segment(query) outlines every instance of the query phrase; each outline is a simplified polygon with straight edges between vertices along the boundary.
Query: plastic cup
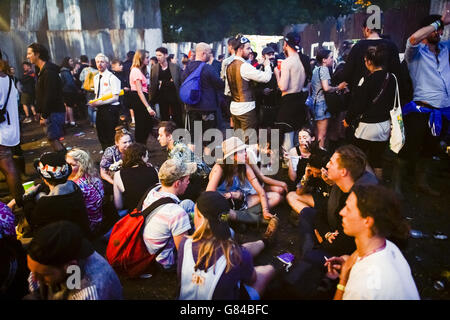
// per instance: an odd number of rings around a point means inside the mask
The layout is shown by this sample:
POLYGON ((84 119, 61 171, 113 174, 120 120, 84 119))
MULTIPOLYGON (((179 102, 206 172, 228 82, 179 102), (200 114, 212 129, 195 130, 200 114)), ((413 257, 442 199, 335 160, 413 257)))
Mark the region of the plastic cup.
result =
POLYGON ((24 182, 23 187, 25 192, 29 189, 34 186, 34 181, 29 181, 25 183, 24 182))
POLYGON ((277 62, 277 66, 278 70, 281 70, 281 63, 282 63, 284 59, 278 59, 277 62))
POLYGON ((290 156, 290 157, 292 164, 293 168, 296 169, 299 162, 300 157, 298 156, 290 156))

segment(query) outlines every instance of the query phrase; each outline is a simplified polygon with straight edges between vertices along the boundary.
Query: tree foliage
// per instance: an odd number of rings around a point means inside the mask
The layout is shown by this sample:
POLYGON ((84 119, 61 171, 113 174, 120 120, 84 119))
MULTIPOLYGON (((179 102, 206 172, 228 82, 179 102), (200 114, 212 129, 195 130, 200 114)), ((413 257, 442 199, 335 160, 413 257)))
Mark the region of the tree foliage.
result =
POLYGON ((352 13, 363 9, 371 4, 379 5, 383 11, 393 7, 402 7, 412 0, 313 0, 274 0, 270 1, 264 0, 160 0, 162 18, 164 42, 173 42, 190 41, 194 42, 203 41, 210 42, 219 40, 238 33, 248 34, 277 35, 282 34, 285 27, 294 24, 319 22, 329 17, 335 17, 352 13))

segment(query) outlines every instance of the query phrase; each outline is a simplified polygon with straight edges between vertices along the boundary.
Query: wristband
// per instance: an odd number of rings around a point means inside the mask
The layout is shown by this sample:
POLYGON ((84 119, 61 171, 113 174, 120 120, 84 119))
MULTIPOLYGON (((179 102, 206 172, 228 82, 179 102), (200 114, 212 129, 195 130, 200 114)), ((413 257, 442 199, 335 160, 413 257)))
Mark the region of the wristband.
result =
POLYGON ((430 25, 434 27, 436 31, 440 28, 441 28, 443 24, 442 21, 443 20, 437 20, 430 25))
POLYGON ((343 292, 345 292, 345 286, 341 284, 338 284, 337 287, 337 289, 343 292))

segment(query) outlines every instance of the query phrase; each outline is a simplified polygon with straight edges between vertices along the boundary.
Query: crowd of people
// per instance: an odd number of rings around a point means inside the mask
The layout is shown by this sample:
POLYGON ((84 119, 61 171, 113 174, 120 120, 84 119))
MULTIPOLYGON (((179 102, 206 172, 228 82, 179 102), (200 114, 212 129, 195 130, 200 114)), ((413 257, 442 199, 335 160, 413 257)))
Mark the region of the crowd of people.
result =
POLYGON ((420 299, 409 265, 402 254, 410 230, 403 217, 398 198, 405 169, 416 173, 417 189, 431 196, 439 195, 426 181, 426 167, 417 165, 421 158, 429 159, 438 154, 440 141, 448 141, 450 111, 450 42, 439 41, 444 26, 450 24, 450 13, 447 9, 442 16, 429 16, 407 41, 404 62, 400 62, 398 47, 378 30, 362 25, 364 39, 356 43, 343 42, 336 60, 332 51, 320 48, 313 60, 302 52, 300 35, 292 32, 285 36, 281 52, 272 44, 263 49, 260 59, 251 48, 250 40, 240 34, 228 40, 228 57, 215 60, 211 46, 201 42, 178 63, 165 47, 156 48, 154 59, 143 49, 128 53, 126 61, 111 60, 101 52, 92 61, 81 55, 79 63, 67 56, 60 67, 51 62, 48 50, 38 42, 28 46, 23 78, 15 83, 6 60, 0 59, 0 168, 5 177, 13 199, 7 204, 0 202, 0 254, 4 262, 0 267, 1 295, 15 299, 122 299, 124 293, 118 276, 130 276, 137 267, 125 259, 121 265, 113 263, 112 253, 133 241, 144 250, 127 257, 139 265, 140 277, 149 272, 172 272, 178 280, 180 299, 261 299, 272 280, 291 274, 285 288, 296 299, 324 298, 323 282, 332 283, 324 297, 338 299, 420 299), (20 142, 19 103, 23 106, 24 124, 39 121, 53 150, 42 155, 33 164, 42 182, 24 191, 12 156, 20 142), (292 208, 289 220, 298 229, 299 239, 295 262, 291 254, 279 255, 266 265, 254 266, 254 257, 275 243, 280 220, 273 209, 284 201, 292 208), (65 126, 76 126, 76 119, 84 116, 95 126, 103 157, 98 168, 88 151, 81 148, 67 150, 62 142, 65 126), (178 139, 174 130, 182 128, 191 132, 198 121, 202 122, 203 130, 232 128, 236 134, 225 137, 220 147, 222 156, 212 165, 199 155, 215 153, 204 145, 178 139), (390 153, 391 111, 401 97, 405 135, 404 147, 396 155, 391 184, 384 170, 386 154, 390 153), (238 244, 235 235, 243 224, 265 226, 258 241, 238 244), (152 135, 167 152, 167 159, 160 167, 154 164, 146 143, 152 135), (277 131, 282 142, 279 146, 259 143, 256 128, 277 131), (117 239, 121 227, 140 222, 136 238, 117 239), (180 94, 197 72, 197 95, 191 89, 190 103, 183 101, 180 94), (262 169, 278 161, 283 164, 273 178, 262 169), (106 258, 96 252, 92 243, 102 240, 107 246, 106 258), (269 154, 269 164, 262 162, 261 153, 269 154))

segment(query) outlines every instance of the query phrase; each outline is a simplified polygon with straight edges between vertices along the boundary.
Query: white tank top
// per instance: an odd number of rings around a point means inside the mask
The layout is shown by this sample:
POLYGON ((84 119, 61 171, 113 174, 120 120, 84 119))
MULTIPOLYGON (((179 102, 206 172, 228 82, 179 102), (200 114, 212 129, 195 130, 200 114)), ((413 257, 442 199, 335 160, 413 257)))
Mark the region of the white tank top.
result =
POLYGON ((224 255, 219 258, 213 266, 209 267, 207 271, 201 270, 194 271, 195 263, 192 251, 192 239, 188 238, 185 242, 183 256, 183 261, 181 273, 181 279, 180 300, 211 300, 217 284, 225 269, 226 265, 226 259, 224 255))

